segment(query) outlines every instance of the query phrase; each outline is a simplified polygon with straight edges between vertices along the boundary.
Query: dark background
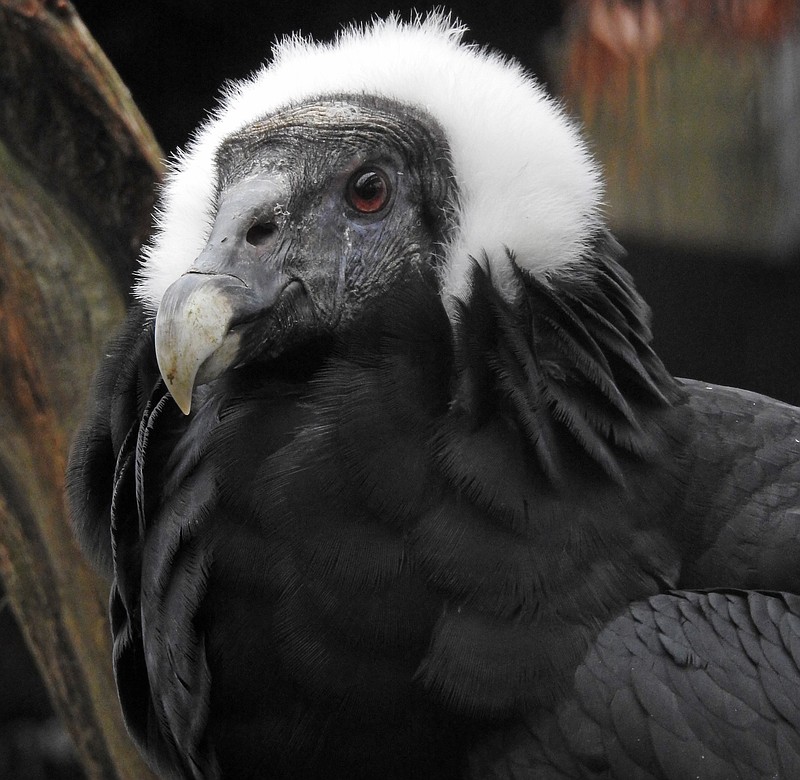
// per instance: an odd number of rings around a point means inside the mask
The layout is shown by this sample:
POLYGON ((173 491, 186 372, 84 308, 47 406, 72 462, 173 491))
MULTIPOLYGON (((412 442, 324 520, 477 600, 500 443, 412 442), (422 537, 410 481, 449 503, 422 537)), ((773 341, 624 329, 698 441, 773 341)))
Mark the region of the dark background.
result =
MULTIPOLYGON (((347 20, 365 21, 393 10, 407 14, 412 6, 382 1, 314 4, 236 0, 182 0, 122 2, 103 0, 74 0, 80 15, 122 76, 166 153, 181 145, 213 104, 223 81, 248 74, 266 59, 273 39, 298 30, 318 38, 330 38, 347 20)), ((630 253, 626 262, 654 313, 655 347, 673 374, 744 387, 800 405, 800 249, 779 261, 755 254, 749 258, 715 253, 706 248, 637 243, 620 236, 630 253)), ((15 629, 10 612, 0 607, 0 776, 24 779, 79 777, 79 773, 54 728, 45 693, 15 629)), ((558 32, 564 5, 556 0, 458 3, 448 5, 470 28, 471 40, 494 46, 524 62, 546 83, 548 78, 541 43, 546 36, 558 32)), ((422 11, 432 6, 416 5, 422 11)))

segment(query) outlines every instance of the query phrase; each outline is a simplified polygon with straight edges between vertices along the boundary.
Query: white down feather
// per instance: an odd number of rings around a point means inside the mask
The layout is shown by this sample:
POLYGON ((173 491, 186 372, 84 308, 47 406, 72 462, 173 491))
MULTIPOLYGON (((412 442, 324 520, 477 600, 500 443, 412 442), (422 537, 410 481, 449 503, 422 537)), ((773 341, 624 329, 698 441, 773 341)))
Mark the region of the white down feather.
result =
POLYGON ((602 222, 600 207, 602 188, 600 173, 578 131, 555 101, 515 62, 460 41, 465 30, 445 16, 437 14, 407 24, 392 16, 363 28, 349 28, 330 43, 317 43, 294 36, 276 45, 273 60, 249 78, 229 86, 217 110, 170 165, 158 207, 154 237, 144 250, 135 293, 148 309, 155 312, 166 289, 188 269, 205 246, 213 220, 213 194, 216 180, 215 155, 223 140, 248 125, 295 103, 332 94, 374 94, 419 107, 433 117, 445 132, 461 199, 456 209, 457 229, 446 251, 444 294, 460 290, 470 257, 497 262, 495 279, 502 280, 505 251, 512 251, 519 265, 537 272, 566 268, 579 260, 602 222))

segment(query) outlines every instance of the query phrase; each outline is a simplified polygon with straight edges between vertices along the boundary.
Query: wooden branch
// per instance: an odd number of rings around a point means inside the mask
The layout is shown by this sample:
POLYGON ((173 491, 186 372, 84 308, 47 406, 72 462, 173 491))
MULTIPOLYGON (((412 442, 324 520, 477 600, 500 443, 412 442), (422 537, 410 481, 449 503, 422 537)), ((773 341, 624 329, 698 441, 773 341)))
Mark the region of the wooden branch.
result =
POLYGON ((0 571, 11 604, 51 694, 54 705, 72 735, 89 778, 119 779, 151 777, 124 731, 111 672, 110 633, 106 619, 108 587, 87 567, 71 535, 64 500, 64 472, 69 442, 83 411, 89 380, 107 339, 123 316, 125 299, 139 246, 149 230, 154 184, 160 171, 158 147, 124 87, 67 2, 32 0, 0 0, 0 334, 0 571))

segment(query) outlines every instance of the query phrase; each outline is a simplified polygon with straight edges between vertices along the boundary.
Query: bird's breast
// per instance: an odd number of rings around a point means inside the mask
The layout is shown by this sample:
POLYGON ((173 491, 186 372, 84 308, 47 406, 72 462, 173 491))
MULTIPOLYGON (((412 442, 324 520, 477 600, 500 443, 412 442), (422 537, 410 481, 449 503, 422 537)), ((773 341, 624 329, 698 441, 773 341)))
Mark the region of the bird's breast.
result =
POLYGON ((243 733, 260 732, 268 753, 298 738, 298 721, 373 735, 395 723, 401 742, 417 740, 437 715, 423 693, 417 674, 442 607, 442 598, 431 589, 408 555, 408 528, 438 495, 423 431, 430 430, 427 405, 369 371, 351 367, 347 375, 332 373, 312 387, 252 385, 244 392, 211 393, 165 450, 159 506, 149 519, 142 560, 143 621, 145 652, 155 697, 172 670, 187 664, 185 648, 197 652, 194 675, 181 671, 182 679, 211 681, 198 706, 207 708, 209 730, 223 754, 234 755, 243 733), (197 635, 188 643, 185 631, 171 642, 169 625, 185 626, 197 635))

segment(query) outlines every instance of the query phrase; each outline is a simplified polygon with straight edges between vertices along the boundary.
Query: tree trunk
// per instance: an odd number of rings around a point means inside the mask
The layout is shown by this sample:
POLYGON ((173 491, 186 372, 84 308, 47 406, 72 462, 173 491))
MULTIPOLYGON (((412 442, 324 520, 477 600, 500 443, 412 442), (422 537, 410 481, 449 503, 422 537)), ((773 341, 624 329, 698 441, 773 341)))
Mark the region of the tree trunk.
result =
POLYGON ((48 687, 54 705, 71 734, 89 778, 151 778, 124 730, 111 671, 110 631, 107 622, 108 585, 89 569, 73 540, 64 503, 64 472, 70 438, 82 414, 91 375, 107 338, 123 317, 126 293, 139 247, 149 228, 154 184, 160 173, 159 149, 124 86, 65 0, 0 0, 0 375, 0 570, 10 603, 48 687))

